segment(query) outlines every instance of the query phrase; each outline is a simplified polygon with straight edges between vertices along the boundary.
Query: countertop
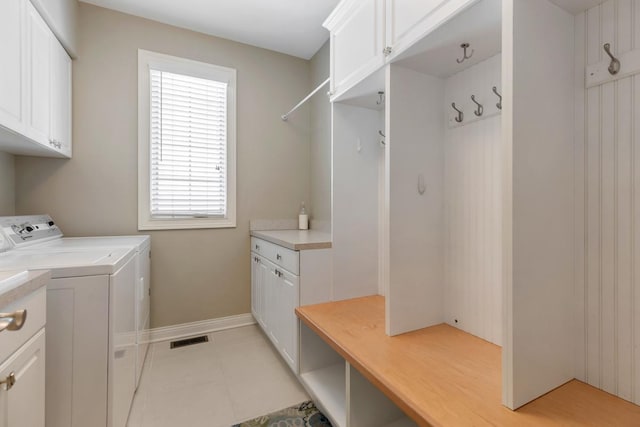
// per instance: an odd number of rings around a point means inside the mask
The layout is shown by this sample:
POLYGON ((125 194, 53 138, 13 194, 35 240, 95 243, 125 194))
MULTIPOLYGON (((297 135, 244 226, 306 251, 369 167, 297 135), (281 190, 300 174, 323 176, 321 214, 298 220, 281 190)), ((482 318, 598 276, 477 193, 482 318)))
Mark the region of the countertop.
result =
POLYGON ((261 231, 253 230, 250 235, 290 249, 295 250, 325 249, 332 247, 331 234, 327 232, 312 230, 263 230, 261 231))
POLYGON ((0 293, 0 309, 22 298, 46 285, 51 276, 49 270, 39 270, 37 271, 29 271, 26 279, 21 283, 5 292, 0 293))

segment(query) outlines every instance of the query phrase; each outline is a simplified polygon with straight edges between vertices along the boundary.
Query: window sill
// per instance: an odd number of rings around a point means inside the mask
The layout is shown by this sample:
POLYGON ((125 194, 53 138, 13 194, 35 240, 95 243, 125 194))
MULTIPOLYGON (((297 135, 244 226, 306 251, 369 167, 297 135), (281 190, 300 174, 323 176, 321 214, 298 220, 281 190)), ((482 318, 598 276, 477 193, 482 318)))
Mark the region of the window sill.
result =
POLYGON ((138 230, 168 230, 191 229, 205 229, 228 228, 236 228, 236 223, 235 219, 222 219, 200 218, 190 218, 188 219, 160 219, 156 220, 148 219, 143 221, 139 221, 138 226, 138 230))

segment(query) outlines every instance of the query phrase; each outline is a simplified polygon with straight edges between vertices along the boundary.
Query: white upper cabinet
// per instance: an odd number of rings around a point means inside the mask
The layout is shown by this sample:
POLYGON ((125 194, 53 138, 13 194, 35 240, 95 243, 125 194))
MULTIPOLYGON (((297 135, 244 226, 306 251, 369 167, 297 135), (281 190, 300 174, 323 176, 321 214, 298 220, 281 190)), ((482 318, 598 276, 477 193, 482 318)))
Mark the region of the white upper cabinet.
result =
POLYGON ((331 95, 332 99, 337 98, 347 90, 381 67, 384 63, 384 0, 343 0, 325 22, 324 26, 330 31, 330 51, 331 95))
POLYGON ((25 86, 25 73, 24 40, 22 36, 25 32, 24 25, 25 3, 21 0, 3 0, 0 4, 0 51, 0 125, 14 132, 23 132, 25 110, 23 100, 23 94, 25 86))
POLYGON ((394 58, 435 29, 441 24, 479 0, 386 0, 386 32, 385 47, 389 53, 389 60, 394 58))
POLYGON ((38 12, 28 0, 3 0, 0 4, 0 75, 0 150, 15 154, 51 157, 71 157, 71 60, 66 52, 38 12))
POLYGON ((479 0, 342 0, 323 25, 330 31, 331 88, 330 93, 332 101, 339 100, 345 92, 372 74, 387 62, 391 61, 415 43, 452 17, 479 0))

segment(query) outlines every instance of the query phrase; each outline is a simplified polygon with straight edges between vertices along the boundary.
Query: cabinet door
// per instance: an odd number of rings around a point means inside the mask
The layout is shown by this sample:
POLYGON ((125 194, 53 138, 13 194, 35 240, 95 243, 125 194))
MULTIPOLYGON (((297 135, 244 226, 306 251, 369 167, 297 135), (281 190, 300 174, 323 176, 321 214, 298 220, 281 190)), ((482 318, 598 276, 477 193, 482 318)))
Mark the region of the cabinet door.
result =
POLYGON ((281 353, 296 375, 298 372, 298 341, 299 333, 298 320, 295 314, 295 309, 299 304, 299 277, 285 271, 279 282, 279 295, 281 319, 280 328, 280 337, 281 353))
POLYGON ((386 2, 386 46, 389 50, 392 58, 398 55, 446 21, 478 0, 392 0, 386 2))
POLYGON ((276 347, 276 348, 280 349, 280 319, 279 321, 280 313, 279 284, 278 267, 274 264, 264 259, 263 258, 261 263, 267 266, 264 283, 265 299, 264 315, 267 333, 276 347))
POLYGON ((333 99, 337 98, 350 88, 368 76, 384 64, 383 44, 384 38, 383 0, 350 1, 342 10, 338 10, 328 20, 326 24, 330 32, 331 91, 333 99))
POLYGON ((72 72, 71 59, 57 39, 53 36, 50 41, 51 45, 51 112, 51 133, 50 137, 55 149, 67 157, 71 157, 71 141, 72 137, 71 126, 71 114, 72 72))
POLYGON ((51 38, 54 37, 47 25, 32 5, 27 1, 27 18, 28 66, 29 70, 28 77, 28 107, 26 136, 46 146, 50 145, 50 133, 51 79, 51 38))
POLYGON ((258 259, 256 255, 252 252, 251 253, 251 311, 253 315, 257 322, 260 322, 258 312, 258 303, 259 299, 258 294, 259 291, 257 282, 259 273, 258 266, 258 259))
POLYGON ((0 125, 19 133, 23 132, 25 112, 23 94, 25 87, 25 71, 26 57, 24 57, 25 13, 24 7, 26 2, 22 0, 2 0, 0 6, 0 125))
POLYGON ((38 427, 44 427, 45 423, 45 330, 41 329, 38 333, 27 342, 2 365, 0 365, 0 380, 5 380, 13 373, 16 382, 8 389, 6 384, 0 386, 0 427, 17 427, 21 426, 38 427))
POLYGON ((268 333, 268 326, 266 322, 267 317, 266 313, 267 301, 266 281, 269 276, 269 270, 268 265, 264 262, 264 258, 260 256, 252 254, 255 258, 252 271, 252 304, 255 304, 255 309, 254 316, 265 332, 268 333))

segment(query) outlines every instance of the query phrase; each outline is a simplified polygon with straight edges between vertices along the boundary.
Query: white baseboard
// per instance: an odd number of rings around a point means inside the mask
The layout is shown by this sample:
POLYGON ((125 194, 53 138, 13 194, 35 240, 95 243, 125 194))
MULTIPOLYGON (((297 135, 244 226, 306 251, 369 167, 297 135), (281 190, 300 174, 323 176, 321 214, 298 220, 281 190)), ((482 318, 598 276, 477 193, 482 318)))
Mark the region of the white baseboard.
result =
POLYGON ((150 329, 146 338, 151 343, 179 339, 234 328, 255 324, 256 322, 251 313, 244 314, 219 318, 158 328, 150 329))

